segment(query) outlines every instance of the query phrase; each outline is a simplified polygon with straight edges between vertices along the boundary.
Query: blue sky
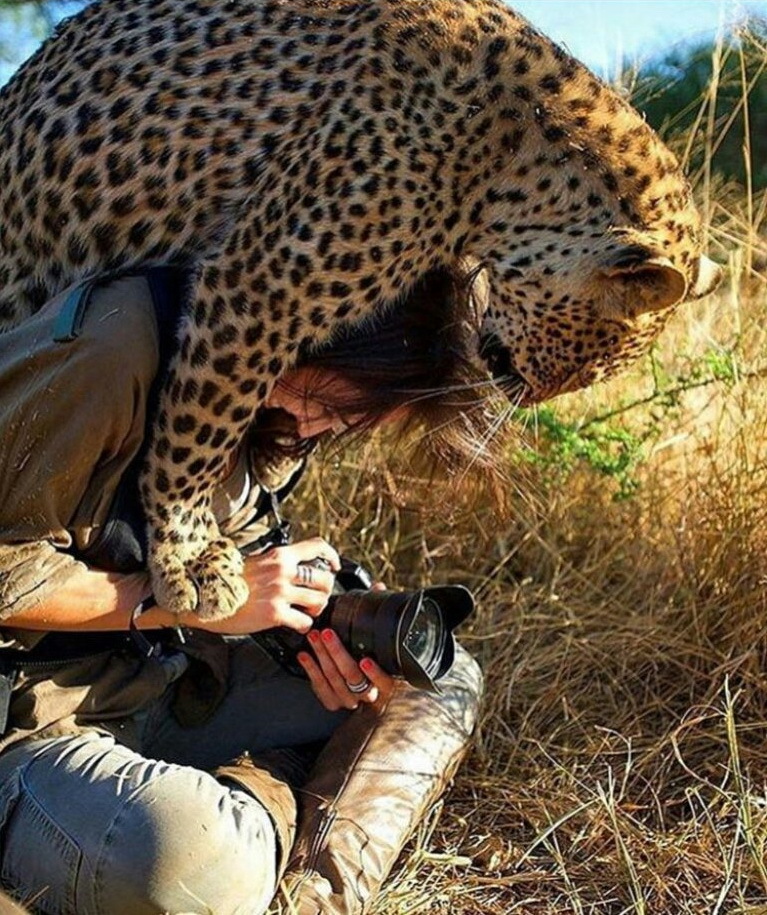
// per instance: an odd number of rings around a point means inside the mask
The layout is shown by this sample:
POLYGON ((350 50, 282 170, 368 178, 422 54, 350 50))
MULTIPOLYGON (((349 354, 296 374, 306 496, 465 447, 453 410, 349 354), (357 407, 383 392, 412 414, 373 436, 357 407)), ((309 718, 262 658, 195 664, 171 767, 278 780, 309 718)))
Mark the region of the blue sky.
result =
POLYGON ((567 47, 571 53, 604 75, 609 76, 616 74, 621 57, 630 63, 644 60, 675 45, 700 42, 715 36, 723 25, 735 23, 749 15, 767 17, 767 2, 763 0, 515 0, 511 5, 534 23, 539 29, 567 47))
MULTIPOLYGON (((767 17, 767 0, 517 0, 511 4, 551 37, 568 47, 571 52, 603 75, 610 77, 618 72, 621 58, 631 62, 644 60, 674 45, 703 40, 713 37, 724 23, 731 23, 748 14, 767 17)), ((30 53, 34 48, 34 44, 4 30, 4 34, 21 53, 30 53)), ((0 83, 7 78, 11 70, 0 65, 0 83)))

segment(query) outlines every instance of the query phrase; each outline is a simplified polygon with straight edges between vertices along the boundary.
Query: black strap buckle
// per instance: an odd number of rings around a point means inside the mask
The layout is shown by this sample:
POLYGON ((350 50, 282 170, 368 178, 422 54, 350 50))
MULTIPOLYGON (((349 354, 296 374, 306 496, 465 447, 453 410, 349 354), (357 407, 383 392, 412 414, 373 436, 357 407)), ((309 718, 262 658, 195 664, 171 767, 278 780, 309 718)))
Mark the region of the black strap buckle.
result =
POLYGON ((151 642, 138 628, 137 622, 140 616, 149 609, 157 604, 154 595, 150 595, 135 606, 131 614, 129 622, 129 633, 135 647, 139 654, 146 659, 157 658, 163 653, 163 645, 159 642, 151 642))

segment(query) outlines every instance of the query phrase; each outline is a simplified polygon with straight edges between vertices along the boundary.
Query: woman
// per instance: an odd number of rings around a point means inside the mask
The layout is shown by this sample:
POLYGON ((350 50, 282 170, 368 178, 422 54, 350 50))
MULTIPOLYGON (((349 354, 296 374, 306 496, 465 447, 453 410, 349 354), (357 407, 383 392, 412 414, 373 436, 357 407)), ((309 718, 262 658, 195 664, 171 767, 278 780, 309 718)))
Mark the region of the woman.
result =
MULTIPOLYGON (((163 302, 176 295, 181 283, 171 274, 159 272, 85 286, 52 302, 34 318, 0 338, 0 622, 3 628, 0 765, 0 879, 4 887, 39 912, 116 915, 169 912, 259 913, 265 911, 287 866, 293 908, 302 913, 359 912, 381 883, 426 806, 439 796, 468 743, 482 687, 476 664, 462 651, 440 699, 393 681, 370 657, 356 663, 332 630, 312 631, 299 658, 308 679, 287 675, 249 635, 278 625, 306 633, 327 602, 340 561, 333 547, 318 536, 249 556, 244 566, 251 597, 234 617, 211 624, 152 605, 136 513, 135 475, 161 361, 163 302), (320 556, 332 571, 305 565, 320 556)), ((375 327, 351 334, 316 353, 303 353, 296 369, 279 382, 221 482, 214 509, 224 530, 244 543, 264 532, 274 499, 287 494, 319 439, 357 433, 388 420, 458 431, 448 444, 455 451, 482 439, 484 415, 463 345, 469 289, 436 276, 411 295, 419 298, 375 327)))

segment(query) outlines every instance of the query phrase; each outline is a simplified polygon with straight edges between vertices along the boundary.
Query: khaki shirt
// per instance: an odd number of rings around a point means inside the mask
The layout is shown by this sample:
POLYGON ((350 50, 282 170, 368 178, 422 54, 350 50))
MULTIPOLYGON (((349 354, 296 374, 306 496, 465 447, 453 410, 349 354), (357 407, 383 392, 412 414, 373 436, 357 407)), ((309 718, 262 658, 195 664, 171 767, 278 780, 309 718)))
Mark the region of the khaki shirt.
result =
MULTIPOLYGON (((40 605, 67 582, 81 564, 68 550, 85 548, 101 531, 121 476, 139 451, 145 433, 147 397, 159 364, 157 321, 147 279, 134 275, 94 288, 73 314, 68 293, 61 294, 30 319, 0 337, 0 621, 4 647, 25 648, 33 647, 45 634, 12 628, 14 613, 40 605)), ((20 674, 14 687, 8 731, 0 745, 30 734, 49 736, 75 731, 84 724, 127 716, 160 695, 168 682, 160 662, 142 659, 129 650, 104 654, 48 672, 20 674)), ((224 530, 231 534, 252 517, 262 491, 243 457, 214 500, 214 509, 224 530)), ((222 640, 198 631, 186 648, 191 655, 222 659, 222 640)), ((293 461, 279 479, 283 484, 299 466, 293 461)), ((240 539, 251 539, 265 529, 256 527, 240 539)), ((214 678, 221 684, 226 673, 218 668, 214 678)), ((210 685, 200 687, 209 696, 210 685)))

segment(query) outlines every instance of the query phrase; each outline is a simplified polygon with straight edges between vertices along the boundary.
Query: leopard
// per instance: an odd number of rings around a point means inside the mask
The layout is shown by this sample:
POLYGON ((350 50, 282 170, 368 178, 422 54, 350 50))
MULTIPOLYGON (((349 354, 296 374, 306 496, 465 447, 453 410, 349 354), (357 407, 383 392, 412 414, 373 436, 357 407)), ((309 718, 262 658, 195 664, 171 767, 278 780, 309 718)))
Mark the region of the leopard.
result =
POLYGON ((156 601, 173 612, 212 620, 233 615, 247 598, 240 553, 219 531, 211 510, 211 491, 273 385, 304 352, 406 300, 408 290, 430 271, 481 271, 486 291, 476 325, 475 358, 512 404, 529 406, 606 378, 647 350, 674 311, 715 289, 721 270, 703 254, 704 228, 677 158, 627 100, 501 0, 130 0, 97 0, 59 26, 0 92, 0 322, 4 330, 25 319, 58 292, 90 277, 117 275, 157 264, 183 265, 190 277, 172 357, 152 427, 140 489, 148 526, 148 562, 156 601))

